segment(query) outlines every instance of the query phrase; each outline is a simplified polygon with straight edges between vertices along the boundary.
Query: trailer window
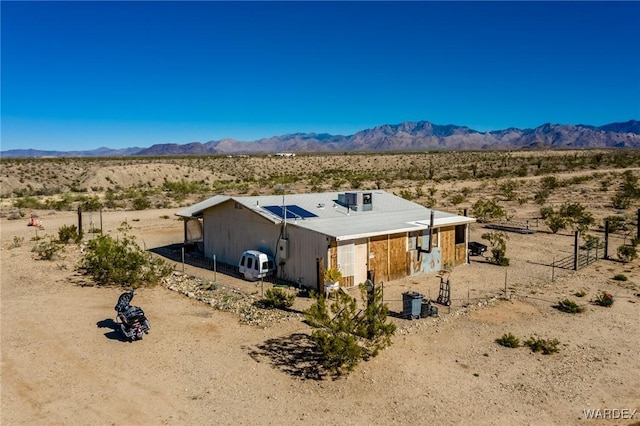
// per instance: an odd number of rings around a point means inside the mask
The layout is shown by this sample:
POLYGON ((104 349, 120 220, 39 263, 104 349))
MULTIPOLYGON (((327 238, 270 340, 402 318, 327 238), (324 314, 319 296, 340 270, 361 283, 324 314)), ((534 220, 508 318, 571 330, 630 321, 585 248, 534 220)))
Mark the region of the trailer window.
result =
POLYGON ((252 269, 253 263, 253 258, 249 257, 247 260, 247 267, 248 269, 252 269))

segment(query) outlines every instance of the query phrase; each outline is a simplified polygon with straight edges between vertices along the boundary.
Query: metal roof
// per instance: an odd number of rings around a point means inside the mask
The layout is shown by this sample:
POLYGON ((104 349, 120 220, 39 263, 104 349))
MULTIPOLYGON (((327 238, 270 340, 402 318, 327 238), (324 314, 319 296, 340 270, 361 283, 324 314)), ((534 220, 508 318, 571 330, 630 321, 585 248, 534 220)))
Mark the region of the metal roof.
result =
MULTIPOLYGON (((317 216, 318 217, 286 219, 287 225, 296 226, 314 231, 341 240, 348 240, 392 233, 425 230, 429 229, 431 209, 422 206, 395 195, 379 190, 363 191, 347 191, 346 192, 372 193, 372 210, 368 211, 353 210, 338 202, 339 193, 344 195, 345 191, 335 192, 238 197, 216 196, 176 213, 176 215, 184 217, 200 217, 203 211, 228 200, 232 200, 251 210, 276 224, 284 222, 280 216, 263 207, 278 205, 297 206, 317 216)), ((437 227, 475 222, 472 218, 434 210, 434 228, 437 227)))

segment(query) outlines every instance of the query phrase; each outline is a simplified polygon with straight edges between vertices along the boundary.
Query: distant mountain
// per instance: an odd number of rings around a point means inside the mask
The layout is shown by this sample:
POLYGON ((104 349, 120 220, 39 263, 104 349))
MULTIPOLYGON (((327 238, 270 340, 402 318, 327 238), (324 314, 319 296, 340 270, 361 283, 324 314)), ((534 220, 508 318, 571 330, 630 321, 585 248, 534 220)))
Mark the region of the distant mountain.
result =
POLYGON ((93 150, 81 151, 53 151, 29 149, 20 149, 0 151, 0 157, 10 157, 14 158, 21 157, 95 157, 130 156, 135 155, 144 148, 136 147, 117 149, 112 149, 104 147, 101 147, 93 150))
POLYGON ((488 132, 480 132, 464 126, 450 125, 437 125, 427 121, 405 122, 393 125, 387 124, 360 131, 349 136, 309 133, 297 133, 260 139, 252 142, 244 142, 231 139, 202 143, 194 142, 183 144, 157 144, 147 148, 130 148, 117 150, 102 148, 90 151, 66 151, 10 150, 0 152, 1 157, 126 156, 208 155, 233 154, 265 154, 281 152, 308 153, 352 152, 375 152, 449 150, 498 150, 562 148, 566 149, 599 148, 640 148, 640 121, 632 120, 621 123, 613 123, 598 127, 587 125, 567 125, 546 123, 534 129, 524 129, 512 128, 488 132))

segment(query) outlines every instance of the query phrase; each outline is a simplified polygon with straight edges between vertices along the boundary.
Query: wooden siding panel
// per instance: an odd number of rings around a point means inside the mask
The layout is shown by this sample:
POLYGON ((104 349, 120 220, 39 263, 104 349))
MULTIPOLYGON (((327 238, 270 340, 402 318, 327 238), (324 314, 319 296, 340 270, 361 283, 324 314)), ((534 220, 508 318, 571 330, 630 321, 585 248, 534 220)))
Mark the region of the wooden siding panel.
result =
POLYGON ((388 247, 388 242, 386 234, 385 236, 381 236, 371 237, 369 241, 369 269, 374 272, 376 282, 385 281, 389 281, 387 265, 388 247))
POLYGON ((446 227, 440 228, 440 239, 442 251, 442 261, 443 267, 450 265, 455 265, 456 256, 455 251, 455 227, 453 226, 446 227))
POLYGON ((405 277, 407 274, 407 238, 406 233, 400 233, 398 234, 393 234, 389 236, 389 249, 390 251, 389 256, 390 262, 389 269, 390 273, 389 280, 393 280, 405 277))

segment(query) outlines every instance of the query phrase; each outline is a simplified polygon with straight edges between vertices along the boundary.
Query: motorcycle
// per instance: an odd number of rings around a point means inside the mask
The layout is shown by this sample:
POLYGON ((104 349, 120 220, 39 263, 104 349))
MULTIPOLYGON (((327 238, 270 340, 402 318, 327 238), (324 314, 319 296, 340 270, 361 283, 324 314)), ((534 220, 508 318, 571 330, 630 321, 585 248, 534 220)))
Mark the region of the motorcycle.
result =
POLYGON ((141 308, 130 304, 134 296, 134 289, 121 294, 115 307, 117 314, 116 323, 120 325, 120 329, 124 336, 131 341, 140 340, 142 339, 144 334, 148 334, 150 329, 150 324, 141 308))

